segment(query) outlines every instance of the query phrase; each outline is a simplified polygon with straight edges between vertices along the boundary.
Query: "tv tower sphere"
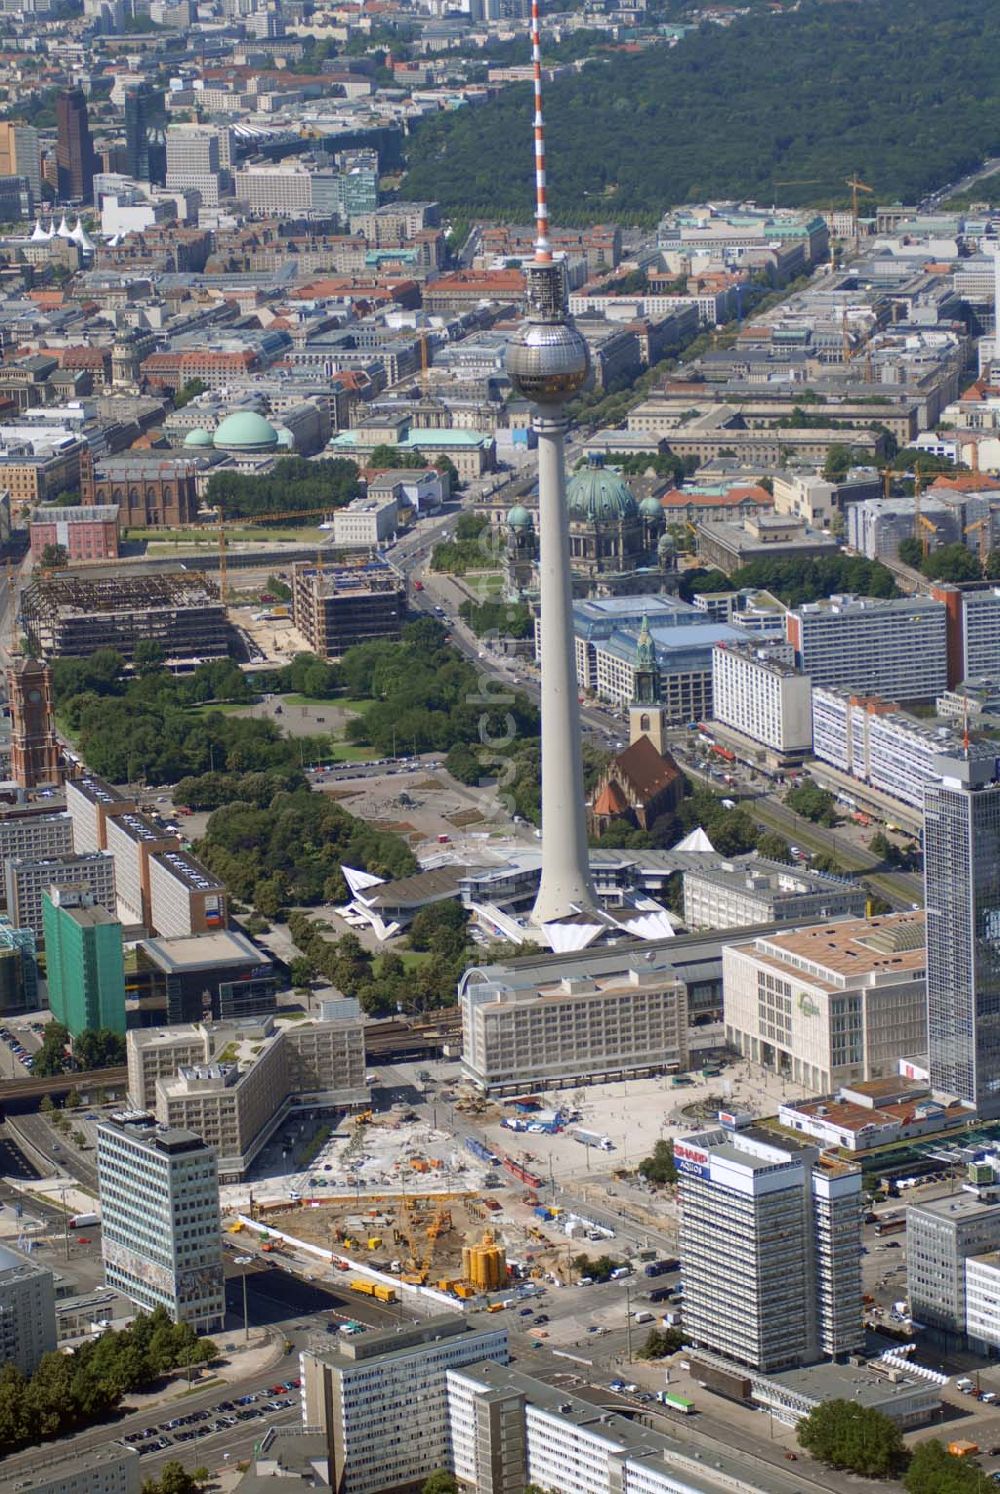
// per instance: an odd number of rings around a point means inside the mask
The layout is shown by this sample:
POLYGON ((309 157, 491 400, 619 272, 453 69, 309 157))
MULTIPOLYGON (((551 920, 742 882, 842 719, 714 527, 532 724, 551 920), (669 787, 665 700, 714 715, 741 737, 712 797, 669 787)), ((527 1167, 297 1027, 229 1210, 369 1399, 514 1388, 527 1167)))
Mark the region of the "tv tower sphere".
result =
MULTIPOLYGON (((562 320, 548 321, 539 316, 524 323, 508 347, 507 370, 513 386, 524 399, 543 407, 552 407, 564 404, 579 392, 587 380, 590 364, 588 345, 576 328, 562 320)), ((553 265, 550 270, 561 275, 561 269, 553 265)))

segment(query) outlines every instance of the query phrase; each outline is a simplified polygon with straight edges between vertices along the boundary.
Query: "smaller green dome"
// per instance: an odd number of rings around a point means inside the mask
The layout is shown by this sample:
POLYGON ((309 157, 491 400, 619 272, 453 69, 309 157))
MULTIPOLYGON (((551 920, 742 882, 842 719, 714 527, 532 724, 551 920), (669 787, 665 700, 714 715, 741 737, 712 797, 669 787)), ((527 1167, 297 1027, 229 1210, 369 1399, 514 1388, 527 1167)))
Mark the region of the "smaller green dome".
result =
POLYGON ((216 448, 224 450, 264 451, 274 449, 278 443, 278 436, 273 426, 262 415, 250 410, 240 410, 226 417, 215 430, 214 443, 216 448))
POLYGON ((598 466, 590 466, 582 469, 573 475, 567 486, 567 506, 570 518, 592 522, 608 522, 635 517, 638 511, 635 498, 626 482, 616 473, 598 466))
POLYGON ((639 511, 642 516, 650 519, 661 520, 663 517, 663 510, 659 501, 655 498, 651 496, 647 496, 639 505, 639 511))
POLYGON ((201 428, 196 428, 189 431, 185 437, 183 445, 187 448, 209 448, 213 446, 213 435, 208 431, 201 428))
POLYGON ((532 527, 532 518, 530 513, 523 505, 516 505, 508 511, 506 522, 509 528, 525 528, 532 527))

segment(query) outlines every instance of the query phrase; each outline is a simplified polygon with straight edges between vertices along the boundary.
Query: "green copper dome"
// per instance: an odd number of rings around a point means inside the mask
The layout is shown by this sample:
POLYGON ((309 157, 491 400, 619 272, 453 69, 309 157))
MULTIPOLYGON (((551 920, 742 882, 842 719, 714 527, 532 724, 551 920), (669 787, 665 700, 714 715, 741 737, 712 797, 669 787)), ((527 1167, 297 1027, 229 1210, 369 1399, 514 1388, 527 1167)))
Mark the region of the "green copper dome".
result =
POLYGON ((570 518, 598 522, 609 522, 635 517, 638 511, 635 499, 626 482, 619 475, 601 467, 587 467, 574 474, 567 484, 567 505, 570 518))
POLYGON ((213 435, 208 431, 201 428, 196 428, 191 430, 186 434, 183 445, 187 448, 209 448, 213 446, 213 435))
POLYGON ((506 522, 509 528, 527 528, 532 526, 532 518, 530 513, 523 505, 516 505, 508 511, 506 522))
POLYGON ((642 516, 646 518, 659 521, 663 519, 663 510, 659 501, 652 496, 648 496, 639 503, 639 511, 642 516))
POLYGON ((244 410, 235 412, 224 419, 215 431, 214 444, 217 449, 241 451, 262 451, 273 450, 278 444, 277 432, 269 422, 256 412, 244 410))

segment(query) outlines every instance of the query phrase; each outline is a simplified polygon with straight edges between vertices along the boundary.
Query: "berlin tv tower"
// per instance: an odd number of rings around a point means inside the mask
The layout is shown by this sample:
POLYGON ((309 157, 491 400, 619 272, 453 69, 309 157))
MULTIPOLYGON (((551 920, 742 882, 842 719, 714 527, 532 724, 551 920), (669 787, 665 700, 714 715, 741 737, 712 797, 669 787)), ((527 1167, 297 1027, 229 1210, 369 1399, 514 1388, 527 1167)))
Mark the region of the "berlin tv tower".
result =
POLYGON ((588 346, 568 316, 563 264, 554 262, 548 235, 538 0, 532 0, 531 18, 534 79, 534 120, 536 199, 535 257, 526 267, 528 318, 508 348, 507 371, 515 390, 535 407, 533 423, 538 442, 541 651, 541 742, 542 872, 531 921, 539 927, 584 911, 605 920, 591 878, 587 848, 577 681, 571 607, 572 601, 564 456, 565 403, 581 390, 589 373, 588 346))

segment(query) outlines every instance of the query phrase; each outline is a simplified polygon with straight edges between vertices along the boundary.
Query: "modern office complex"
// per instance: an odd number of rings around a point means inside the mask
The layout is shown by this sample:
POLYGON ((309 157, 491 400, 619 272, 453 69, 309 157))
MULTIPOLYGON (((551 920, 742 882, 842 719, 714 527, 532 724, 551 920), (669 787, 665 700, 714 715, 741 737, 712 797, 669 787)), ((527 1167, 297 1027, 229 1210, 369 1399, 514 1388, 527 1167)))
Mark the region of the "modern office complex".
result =
POLYGON ((26 1376, 32 1374, 42 1356, 56 1349, 56 1334, 54 1280, 52 1271, 0 1244, 0 1363, 16 1365, 26 1376))
POLYGON ((737 928, 769 923, 827 919, 864 915, 867 895, 864 888, 843 878, 749 855, 702 868, 695 867, 683 873, 684 921, 690 929, 737 928))
POLYGON ((130 973, 130 983, 143 1010, 163 1013, 159 1019, 168 1024, 233 1019, 275 1011, 278 980, 271 958, 239 930, 220 930, 204 934, 143 940, 136 947, 136 970, 130 973))
POLYGON ((996 1359, 1000 1354, 1000 1249, 994 1249, 965 1259, 965 1334, 971 1351, 996 1359))
POLYGON ((0 915, 0 1016, 37 1008, 38 1002, 37 940, 33 930, 15 928, 7 917, 0 915))
POLYGON ((162 1305, 175 1321, 189 1322, 198 1332, 213 1332, 222 1327, 225 1311, 217 1165, 214 1150, 193 1133, 155 1124, 148 1115, 128 1111, 99 1124, 97 1134, 97 1158, 102 1228, 102 1250, 106 1283, 148 1312, 162 1305))
POLYGON ((790 610, 786 617, 787 639, 793 646, 798 667, 811 678, 813 686, 838 686, 859 694, 880 696, 891 701, 932 700, 948 685, 947 635, 945 605, 922 596, 897 600, 835 596, 790 610))
POLYGON ((44 940, 43 917, 43 897, 52 886, 88 888, 96 902, 111 914, 116 911, 115 871, 113 858, 103 853, 84 853, 43 859, 15 857, 6 862, 5 873, 8 916, 15 927, 31 929, 40 943, 44 940))
POLYGON ((810 679, 795 669, 791 647, 786 644, 719 644, 712 651, 712 701, 713 719, 773 753, 776 761, 783 766, 800 760, 808 751, 812 743, 811 686, 810 679))
POLYGON ((116 917, 96 902, 87 888, 54 886, 43 894, 43 924, 50 1009, 75 1038, 85 1031, 106 1029, 124 1035, 126 1026, 122 927, 116 917))
POLYGON ((828 1094, 841 1085, 894 1075, 900 1055, 925 1051, 926 1033, 924 914, 911 912, 868 919, 851 919, 755 938, 749 943, 728 945, 723 952, 725 1041, 750 1060, 783 1075, 816 1094, 828 1094))
POLYGON ((502 966, 467 970, 458 990, 463 1021, 463 1066, 468 1077, 487 1092, 518 1094, 531 1087, 594 1083, 624 1077, 682 1071, 688 1067, 687 991, 672 972, 643 967, 625 948, 613 962, 593 975, 562 976, 542 962, 531 980, 523 966, 508 980, 502 966))
POLYGON ((941 780, 926 789, 924 817, 924 864, 927 954, 927 1036, 931 1084, 936 1092, 957 1096, 985 1118, 1000 1116, 1000 965, 996 946, 1000 933, 1000 784, 996 778, 995 744, 983 742, 953 756, 943 756, 934 763, 941 780))
POLYGON ((269 1016, 164 1029, 132 1029, 127 1037, 130 1102, 138 1109, 152 1111, 159 1123, 192 1131, 215 1149, 221 1179, 237 1182, 289 1114, 296 1110, 346 1109, 368 1105, 369 1093, 365 1083, 364 1025, 356 1002, 336 1003, 337 1015, 331 1019, 281 1023, 269 1016))
POLYGON ((58 175, 57 188, 59 199, 89 204, 92 197, 95 159, 88 119, 86 97, 81 87, 61 88, 56 99, 56 117, 57 129, 56 156, 58 175))
POLYGON ((787 1369, 858 1350, 864 1343, 861 1278, 861 1168, 824 1157, 818 1148, 779 1138, 751 1127, 740 1130, 717 1128, 674 1141, 681 1204, 680 1249, 684 1287, 684 1329, 691 1343, 763 1372, 787 1369))
POLYGON ((951 1340, 962 1340, 966 1333, 967 1307, 966 1264, 969 1258, 1000 1250, 1000 1202, 989 1202, 974 1191, 964 1191, 945 1198, 913 1204, 906 1210, 906 1243, 907 1291, 912 1317, 937 1334, 951 1340))
POLYGON ((417 1326, 406 1325, 340 1340, 329 1349, 306 1351, 300 1355, 304 1425, 319 1428, 326 1436, 331 1464, 331 1484, 342 1494, 381 1494, 382 1490, 419 1484, 433 1469, 448 1466, 451 1460, 446 1383, 447 1372, 484 1361, 508 1362, 508 1331, 486 1316, 471 1318, 457 1315, 435 1317, 417 1326))
POLYGON ((898 710, 895 705, 877 697, 860 696, 838 687, 816 687, 812 693, 813 749, 815 757, 877 790, 914 807, 922 808, 926 786, 938 779, 934 761, 940 754, 960 748, 960 737, 946 725, 923 722, 898 710))

